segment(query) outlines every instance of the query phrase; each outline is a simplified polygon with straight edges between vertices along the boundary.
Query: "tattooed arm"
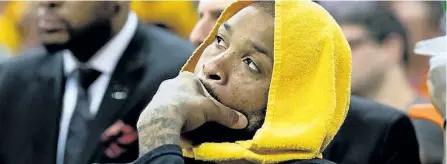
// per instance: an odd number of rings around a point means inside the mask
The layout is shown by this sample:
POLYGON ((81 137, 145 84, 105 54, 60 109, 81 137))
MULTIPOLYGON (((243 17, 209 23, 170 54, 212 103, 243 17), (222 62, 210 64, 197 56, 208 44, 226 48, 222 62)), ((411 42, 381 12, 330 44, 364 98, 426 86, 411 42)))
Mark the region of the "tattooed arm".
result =
POLYGON ((157 92, 152 99, 152 100, 140 115, 137 125, 139 140, 140 158, 136 163, 153 164, 159 162, 160 164, 183 163, 181 148, 179 147, 180 141, 180 134, 194 129, 202 125, 208 121, 214 121, 231 128, 242 129, 246 127, 248 123, 247 118, 242 114, 227 107, 224 108, 217 105, 209 96, 205 96, 205 90, 201 82, 194 74, 187 72, 181 72, 179 76, 173 79, 164 81, 159 87, 157 92), (170 161, 164 161, 165 159, 170 161))
POLYGON ((142 113, 138 122, 139 142, 140 156, 145 154, 160 146, 173 144, 180 145, 180 135, 184 120, 181 115, 177 106, 173 105, 167 105, 160 107, 154 107, 149 105, 142 113))

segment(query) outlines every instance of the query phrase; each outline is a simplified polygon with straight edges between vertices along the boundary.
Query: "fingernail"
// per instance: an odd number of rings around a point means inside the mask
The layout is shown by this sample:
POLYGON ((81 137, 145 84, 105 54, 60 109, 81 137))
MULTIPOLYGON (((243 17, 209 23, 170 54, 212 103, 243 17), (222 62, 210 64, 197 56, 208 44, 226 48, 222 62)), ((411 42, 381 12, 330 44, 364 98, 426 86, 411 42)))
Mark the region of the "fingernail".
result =
POLYGON ((248 125, 248 120, 246 116, 239 112, 235 112, 238 114, 238 121, 236 125, 235 124, 235 128, 239 129, 243 129, 247 127, 248 125))

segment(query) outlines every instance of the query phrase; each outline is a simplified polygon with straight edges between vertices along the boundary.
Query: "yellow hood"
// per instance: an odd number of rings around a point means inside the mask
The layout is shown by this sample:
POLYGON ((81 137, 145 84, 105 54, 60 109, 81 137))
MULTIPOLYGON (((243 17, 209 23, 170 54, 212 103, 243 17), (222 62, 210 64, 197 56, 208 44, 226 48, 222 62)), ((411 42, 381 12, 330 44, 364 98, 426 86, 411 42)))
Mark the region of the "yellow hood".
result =
MULTIPOLYGON (((226 161, 242 159, 257 163, 276 163, 290 160, 320 158, 322 152, 332 140, 342 124, 348 111, 350 93, 351 53, 348 44, 340 28, 330 14, 317 4, 310 1, 275 1, 274 65, 269 94, 265 121, 263 125, 256 133, 252 140, 240 141, 233 143, 205 143, 195 146, 182 143, 183 152, 185 156, 206 161, 226 161)), ((252 3, 248 1, 238 1, 229 6, 220 17, 216 25, 204 43, 195 51, 181 71, 193 71, 204 49, 211 44, 219 26, 240 10, 252 3)))

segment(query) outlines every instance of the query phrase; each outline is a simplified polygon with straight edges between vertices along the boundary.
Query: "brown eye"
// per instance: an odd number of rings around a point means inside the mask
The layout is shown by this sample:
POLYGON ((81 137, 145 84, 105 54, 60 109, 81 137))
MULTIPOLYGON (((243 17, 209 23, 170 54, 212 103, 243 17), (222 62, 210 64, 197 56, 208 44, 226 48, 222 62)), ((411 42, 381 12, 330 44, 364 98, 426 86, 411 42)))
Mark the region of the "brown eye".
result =
POLYGON ((225 42, 224 42, 223 38, 217 35, 216 38, 216 46, 220 48, 226 48, 225 42))
POLYGON ((242 61, 248 66, 248 67, 254 71, 259 72, 259 69, 253 61, 254 60, 249 59, 251 58, 247 58, 242 61))

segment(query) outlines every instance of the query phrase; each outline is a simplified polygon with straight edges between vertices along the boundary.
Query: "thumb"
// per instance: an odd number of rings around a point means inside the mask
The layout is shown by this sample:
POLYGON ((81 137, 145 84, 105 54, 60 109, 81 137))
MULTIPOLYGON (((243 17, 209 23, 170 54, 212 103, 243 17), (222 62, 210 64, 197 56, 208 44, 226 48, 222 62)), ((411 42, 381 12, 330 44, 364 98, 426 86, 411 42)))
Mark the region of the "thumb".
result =
POLYGON ((214 121, 218 122, 218 123, 233 129, 242 129, 248 126, 248 120, 246 116, 239 112, 235 110, 231 109, 227 107, 221 107, 217 109, 219 110, 211 111, 210 112, 207 118, 209 122, 210 121, 214 121))

